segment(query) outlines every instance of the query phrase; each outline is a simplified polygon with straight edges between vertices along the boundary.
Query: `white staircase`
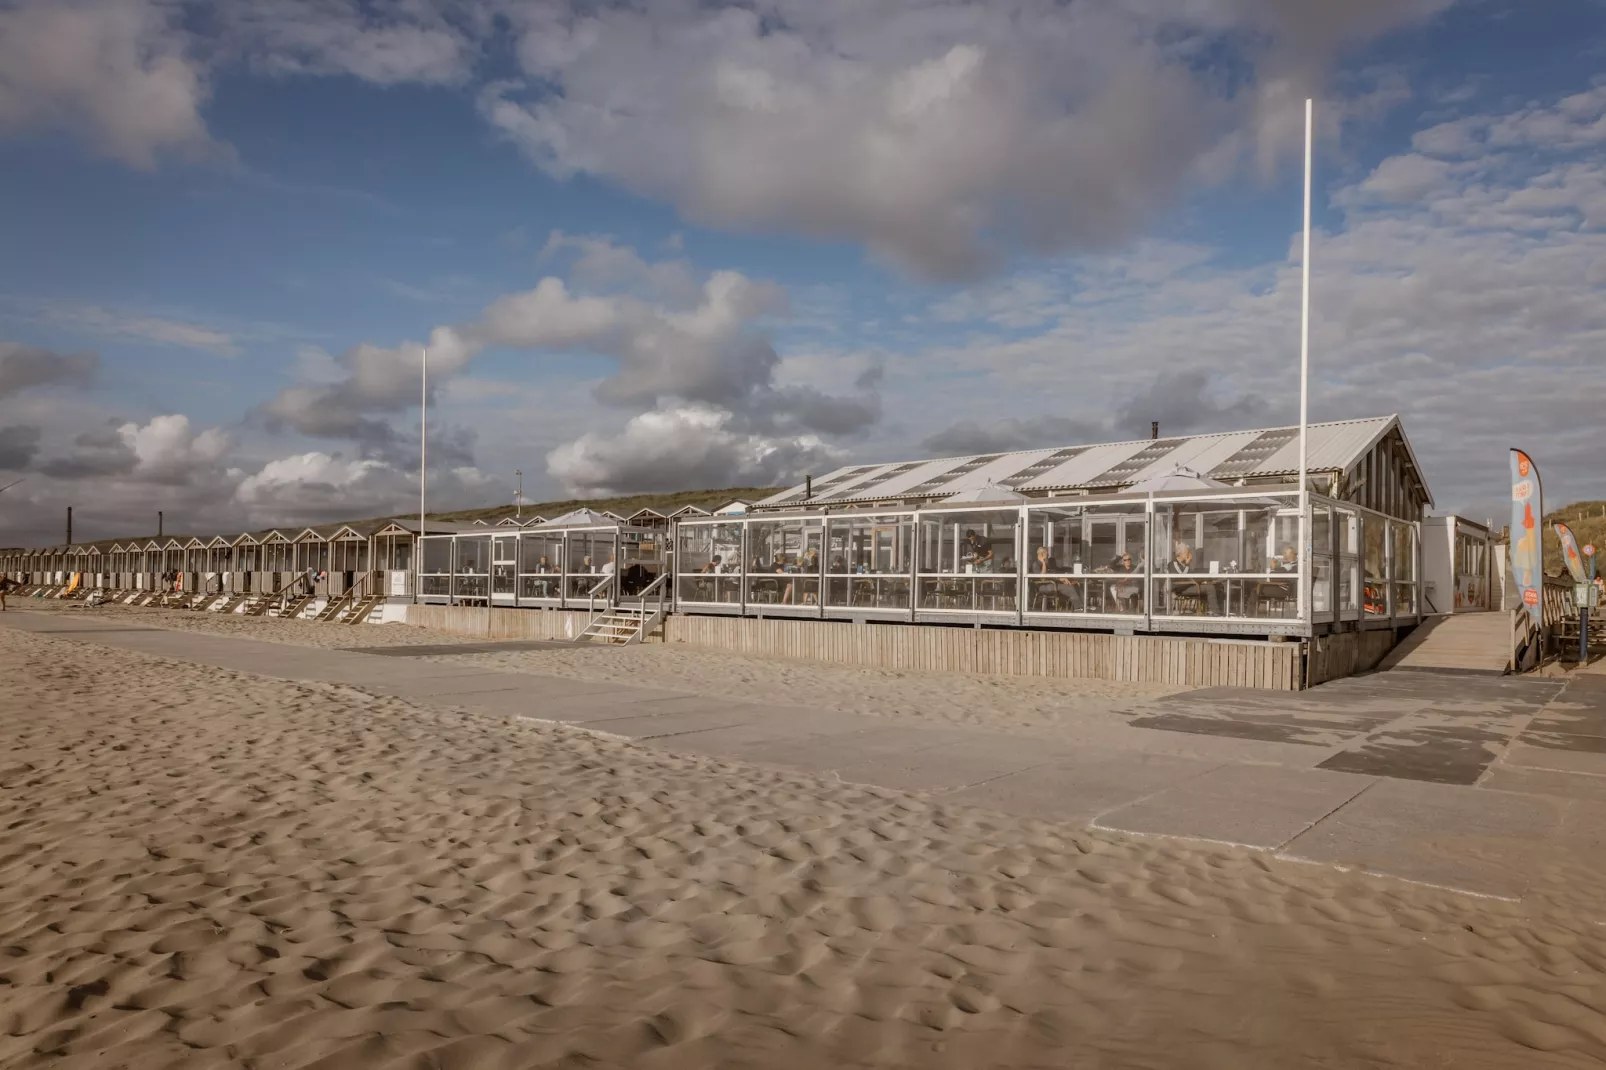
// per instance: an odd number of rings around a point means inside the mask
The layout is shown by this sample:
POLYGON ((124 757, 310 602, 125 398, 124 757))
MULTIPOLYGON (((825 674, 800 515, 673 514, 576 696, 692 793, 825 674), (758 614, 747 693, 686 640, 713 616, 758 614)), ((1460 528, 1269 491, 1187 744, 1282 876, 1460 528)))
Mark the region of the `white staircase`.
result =
POLYGON ((664 616, 663 590, 668 577, 665 573, 637 595, 622 597, 618 605, 604 609, 600 614, 595 614, 574 641, 578 643, 597 641, 612 645, 640 643, 656 628, 664 616))
POLYGON ((621 606, 607 611, 593 618, 575 639, 577 643, 596 640, 609 644, 619 645, 641 642, 646 632, 656 624, 656 618, 640 610, 621 606))

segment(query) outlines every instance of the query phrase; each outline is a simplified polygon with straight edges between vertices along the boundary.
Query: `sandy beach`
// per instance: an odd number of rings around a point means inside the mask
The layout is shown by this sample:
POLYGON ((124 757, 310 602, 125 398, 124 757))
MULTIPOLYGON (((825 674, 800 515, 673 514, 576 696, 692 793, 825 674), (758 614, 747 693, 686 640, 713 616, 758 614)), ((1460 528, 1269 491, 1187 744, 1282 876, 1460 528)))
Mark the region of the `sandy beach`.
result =
POLYGON ((1175 840, 1122 838, 730 762, 684 757, 560 727, 210 669, 141 654, 0 629, 0 1013, 0 1065, 24 1067, 1221 1067, 1583 1067, 1606 1061, 1606 928, 1593 890, 1505 903, 1175 840))
MULTIPOLYGON (((980 727, 1062 738, 1120 728, 1121 714, 1149 700, 1182 690, 1172 685, 1097 680, 901 672, 781 659, 767 659, 677 645, 650 643, 631 648, 627 659, 615 648, 587 645, 557 650, 544 649, 459 655, 451 660, 490 670, 609 682, 637 683, 649 678, 657 687, 721 697, 738 692, 773 702, 811 706, 911 722, 980 727)), ((406 644, 477 644, 482 639, 402 625, 331 626, 320 622, 133 607, 113 606, 91 612, 135 618, 164 627, 316 647, 349 647, 406 644)))

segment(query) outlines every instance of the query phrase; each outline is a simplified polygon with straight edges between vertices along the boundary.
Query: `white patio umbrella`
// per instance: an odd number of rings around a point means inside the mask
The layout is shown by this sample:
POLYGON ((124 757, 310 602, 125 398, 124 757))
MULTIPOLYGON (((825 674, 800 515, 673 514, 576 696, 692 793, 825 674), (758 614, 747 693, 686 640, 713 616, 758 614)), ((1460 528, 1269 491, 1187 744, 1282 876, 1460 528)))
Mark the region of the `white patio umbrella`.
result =
POLYGON ((990 482, 974 487, 965 489, 943 499, 943 503, 980 503, 1025 501, 1028 497, 1008 488, 990 482))
POLYGON ((601 513, 582 507, 537 526, 611 526, 617 521, 601 513))
POLYGON ((1179 465, 1170 470, 1141 481, 1125 489, 1130 492, 1151 493, 1229 488, 1231 485, 1207 476, 1185 466, 1179 465))

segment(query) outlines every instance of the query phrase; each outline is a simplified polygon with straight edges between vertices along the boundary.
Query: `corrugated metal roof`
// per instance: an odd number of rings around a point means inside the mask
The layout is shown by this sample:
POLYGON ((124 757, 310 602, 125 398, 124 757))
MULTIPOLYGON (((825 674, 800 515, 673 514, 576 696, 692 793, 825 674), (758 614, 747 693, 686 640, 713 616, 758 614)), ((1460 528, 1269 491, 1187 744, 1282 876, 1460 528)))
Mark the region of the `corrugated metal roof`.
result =
MULTIPOLYGON (((1182 465, 1221 481, 1296 474, 1298 459, 1297 427, 1219 433, 1158 440, 1141 440, 879 464, 843 466, 814 481, 814 494, 806 505, 843 504, 891 499, 944 498, 991 482, 1026 492, 1123 487, 1182 465)), ((1394 416, 1309 424, 1307 468, 1312 471, 1343 471, 1353 464, 1398 421, 1394 416)), ((761 507, 804 504, 802 484, 755 503, 761 507)))

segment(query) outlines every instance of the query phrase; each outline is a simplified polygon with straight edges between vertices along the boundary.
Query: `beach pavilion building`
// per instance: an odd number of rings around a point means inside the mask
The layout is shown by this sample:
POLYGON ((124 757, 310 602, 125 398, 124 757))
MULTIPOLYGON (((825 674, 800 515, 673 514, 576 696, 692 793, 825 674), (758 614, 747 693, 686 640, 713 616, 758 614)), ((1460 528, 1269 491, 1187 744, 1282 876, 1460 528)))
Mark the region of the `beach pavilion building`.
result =
MULTIPOLYGON (((1482 603, 1482 558, 1450 541, 1471 528, 1433 529, 1430 565, 1453 550, 1461 572, 1436 583, 1431 606, 1424 583, 1424 519, 1433 499, 1398 416, 1310 424, 1305 501, 1298 485, 1299 429, 1285 427, 844 466, 758 501, 737 501, 717 510, 640 511, 627 518, 586 509, 535 522, 466 525, 398 520, 12 551, 0 555, 5 573, 59 583, 66 572, 110 572, 112 586, 148 589, 174 568, 186 570, 184 589, 242 594, 288 592, 310 569, 327 573, 318 595, 452 606, 580 612, 586 616, 526 630, 568 635, 599 614, 639 612, 637 638, 666 612, 677 616, 676 635, 719 635, 739 645, 740 619, 808 620, 1188 639, 1304 640, 1313 681, 1377 660, 1400 633, 1440 607, 1438 593, 1457 583, 1471 592, 1461 602, 1482 603)), ((784 641, 797 656, 830 645, 803 630, 784 641)), ((426 619, 447 628, 452 618, 432 610, 426 619)))
POLYGON ((743 513, 681 518, 675 532, 675 608, 682 613, 1068 629, 1289 637, 1413 624, 1420 614, 1420 528, 1431 497, 1398 416, 1309 425, 1309 503, 1302 514, 1297 479, 1298 427, 1129 441, 844 467, 752 504, 743 513))

